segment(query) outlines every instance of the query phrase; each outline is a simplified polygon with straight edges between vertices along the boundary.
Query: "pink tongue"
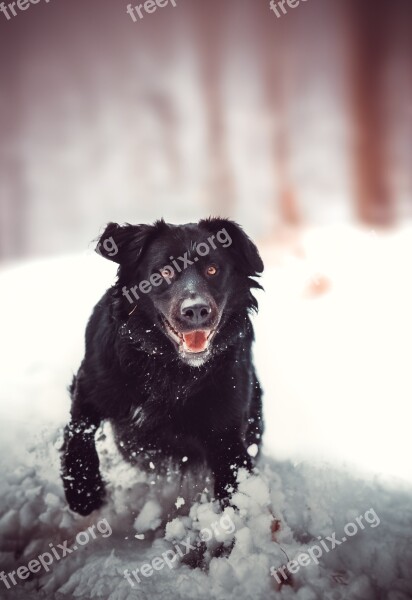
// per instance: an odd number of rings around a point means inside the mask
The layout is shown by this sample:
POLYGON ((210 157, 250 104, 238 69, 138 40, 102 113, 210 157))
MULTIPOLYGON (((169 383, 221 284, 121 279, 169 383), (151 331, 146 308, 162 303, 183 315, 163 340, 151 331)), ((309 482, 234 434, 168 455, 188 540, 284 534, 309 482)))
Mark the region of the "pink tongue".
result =
POLYGON ((200 331, 194 331, 189 333, 183 334, 183 338, 187 349, 191 352, 200 352, 205 350, 207 346, 208 331, 198 330, 200 331))

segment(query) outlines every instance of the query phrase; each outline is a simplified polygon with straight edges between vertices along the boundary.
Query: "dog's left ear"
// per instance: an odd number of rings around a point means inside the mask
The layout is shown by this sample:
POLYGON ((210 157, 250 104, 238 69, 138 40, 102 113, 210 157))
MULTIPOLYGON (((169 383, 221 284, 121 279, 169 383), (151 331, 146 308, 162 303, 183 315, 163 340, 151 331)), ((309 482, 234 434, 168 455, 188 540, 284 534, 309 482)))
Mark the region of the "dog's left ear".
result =
POLYGON ((132 225, 127 223, 123 225, 111 222, 106 227, 104 231, 99 238, 95 251, 103 257, 120 265, 128 263, 132 263, 140 257, 148 240, 156 230, 157 224, 153 225, 132 225))
POLYGON ((241 226, 229 219, 214 218, 210 218, 199 221, 199 226, 215 234, 216 238, 223 248, 229 247, 236 258, 236 265, 238 269, 248 276, 257 276, 264 271, 264 266, 258 250, 256 246, 243 230, 241 226))

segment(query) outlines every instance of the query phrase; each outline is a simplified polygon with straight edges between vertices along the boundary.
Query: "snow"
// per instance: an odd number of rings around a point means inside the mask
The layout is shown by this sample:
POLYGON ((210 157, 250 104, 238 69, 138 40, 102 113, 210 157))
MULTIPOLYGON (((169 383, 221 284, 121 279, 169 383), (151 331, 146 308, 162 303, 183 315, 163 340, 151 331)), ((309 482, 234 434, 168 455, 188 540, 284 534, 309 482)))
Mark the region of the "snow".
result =
POLYGON ((263 281, 266 292, 259 295, 261 310, 255 321, 256 333, 255 359, 265 394, 265 446, 258 476, 241 471, 235 499, 238 511, 229 505, 222 514, 202 491, 212 483, 204 478, 197 489, 182 481, 157 477, 155 468, 147 475, 124 463, 115 448, 108 424, 98 435, 98 449, 108 486, 109 502, 100 512, 83 518, 68 511, 59 477, 58 451, 70 409, 66 388, 82 357, 84 328, 92 306, 114 277, 115 266, 92 254, 16 265, 0 272, 2 303, 0 329, 2 336, 0 403, 1 429, 0 476, 0 568, 7 574, 54 549, 60 557, 27 579, 20 579, 8 589, 0 580, 0 600, 92 598, 108 600, 159 599, 266 599, 270 597, 299 600, 377 599, 404 600, 412 597, 412 470, 410 460, 411 391, 410 364, 412 332, 410 271, 411 231, 408 227, 386 235, 347 227, 306 230, 292 249, 273 245, 262 249, 269 267, 263 281), (200 542, 206 550, 203 568, 186 565, 186 543, 195 547, 200 542), (292 585, 280 585, 271 573, 295 559, 292 585), (302 567, 304 556, 316 555, 315 546, 324 550, 319 558, 302 567), (346 541, 330 549, 332 536, 346 541), (137 570, 140 580, 124 576, 137 570), (73 551, 62 557, 65 542, 73 551), (81 538, 88 534, 88 543, 76 545, 81 538), (217 547, 224 549, 218 557, 211 556, 217 547), (112 534, 101 526, 105 518, 112 534), (165 531, 159 524, 167 521, 165 531))
POLYGON ((178 497, 175 503, 176 508, 179 508, 185 504, 185 502, 184 498, 180 497, 178 497))
POLYGON ((139 533, 143 533, 149 530, 156 530, 161 524, 162 518, 161 520, 162 509, 159 503, 152 500, 146 502, 135 521, 133 527, 139 533))

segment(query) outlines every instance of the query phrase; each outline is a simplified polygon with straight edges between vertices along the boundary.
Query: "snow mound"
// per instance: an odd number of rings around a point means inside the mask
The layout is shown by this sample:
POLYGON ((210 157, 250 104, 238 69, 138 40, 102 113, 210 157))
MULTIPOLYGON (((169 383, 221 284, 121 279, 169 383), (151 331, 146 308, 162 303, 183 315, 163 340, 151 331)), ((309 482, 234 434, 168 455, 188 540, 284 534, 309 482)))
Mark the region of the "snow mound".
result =
POLYGON ((69 257, 23 265, 0 273, 3 294, 0 328, 4 345, 0 391, 0 599, 25 600, 133 600, 137 599, 264 600, 274 597, 297 600, 406 600, 412 598, 412 502, 410 454, 410 360, 412 287, 406 285, 412 236, 409 229, 384 238, 359 231, 330 230, 308 234, 303 258, 284 256, 277 265, 267 271, 263 283, 267 292, 259 298, 261 310, 256 326, 255 360, 265 393, 265 450, 257 476, 239 472, 239 487, 231 505, 222 512, 210 501, 211 479, 203 472, 189 479, 144 474, 123 461, 116 449, 108 425, 99 432, 97 445, 108 490, 108 504, 85 519, 68 511, 59 475, 59 449, 70 410, 66 388, 81 359, 85 323, 95 302, 114 278, 115 266, 96 257, 69 257), (325 277, 330 284, 316 297, 307 298, 303 291, 313 277, 325 277), (42 557, 39 569, 31 575, 23 568, 42 557), (28 311, 27 289, 38 289, 41 281, 41 293, 31 295, 28 311), (287 563, 292 576, 283 577, 287 563))

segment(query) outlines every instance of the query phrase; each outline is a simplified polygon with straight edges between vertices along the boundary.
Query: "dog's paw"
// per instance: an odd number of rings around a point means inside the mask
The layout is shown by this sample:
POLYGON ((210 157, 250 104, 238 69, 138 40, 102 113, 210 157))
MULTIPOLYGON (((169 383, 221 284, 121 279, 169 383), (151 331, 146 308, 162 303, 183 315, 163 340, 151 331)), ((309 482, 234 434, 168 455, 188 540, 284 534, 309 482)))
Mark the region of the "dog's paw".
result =
POLYGON ((71 487, 70 489, 66 489, 66 498, 70 509, 75 512, 83 516, 87 516, 95 510, 100 509, 105 503, 105 498, 106 496, 103 482, 96 484, 93 488, 85 487, 71 487))
POLYGON ((199 543, 196 548, 192 550, 182 558, 182 563, 192 568, 199 568, 203 570, 207 570, 209 566, 210 562, 213 558, 228 558, 235 544, 234 538, 231 543, 228 545, 221 543, 213 549, 208 549, 206 543, 204 542, 199 543))
POLYGON ((100 509, 104 504, 104 500, 100 498, 89 498, 85 500, 69 500, 68 503, 71 510, 81 515, 82 516, 86 516, 90 514, 94 511, 100 509))
POLYGON ((182 558, 182 563, 194 569, 196 568, 205 569, 207 563, 206 559, 207 547, 205 542, 201 542, 193 549, 182 558))

